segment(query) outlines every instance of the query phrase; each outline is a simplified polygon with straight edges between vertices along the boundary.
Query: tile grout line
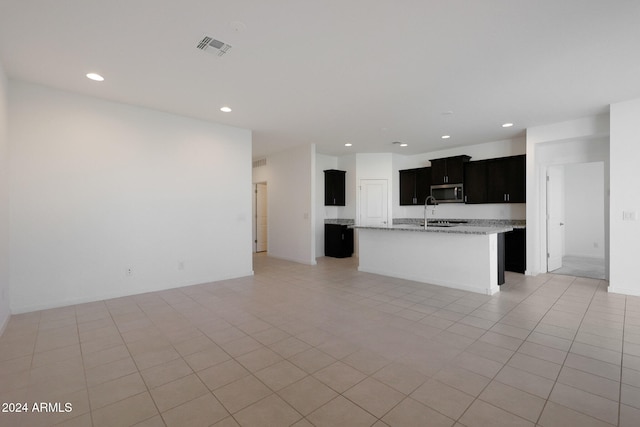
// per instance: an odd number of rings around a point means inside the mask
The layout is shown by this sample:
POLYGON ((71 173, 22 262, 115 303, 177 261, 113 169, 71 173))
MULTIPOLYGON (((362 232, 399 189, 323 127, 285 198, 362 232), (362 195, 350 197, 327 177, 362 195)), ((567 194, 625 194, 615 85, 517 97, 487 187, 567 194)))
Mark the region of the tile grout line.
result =
MULTIPOLYGON (((550 397, 558 382, 558 379, 563 368, 574 344, 576 338, 578 334, 591 305, 598 292, 599 284, 593 293, 591 297, 588 305, 582 317, 575 334, 572 340, 571 345, 568 349, 560 369, 552 387, 540 413, 540 414, 536 422, 538 424, 547 405, 550 397)), ((568 408, 579 413, 601 421, 606 422, 598 418, 572 408, 568 408)), ((572 286, 575 282, 575 278, 572 282, 572 286)), ((568 290, 570 286, 566 289, 568 290)))
MULTIPOLYGON (((146 392, 153 403, 159 416, 160 416, 164 424, 167 425, 156 403, 146 382, 142 376, 141 371, 124 338, 117 323, 114 318, 110 308, 107 305, 107 310, 122 341, 135 367, 137 372, 140 376, 146 388, 146 392)), ((146 313, 135 299, 135 294, 132 299, 133 302, 136 306, 145 316, 148 320, 148 315, 146 313)), ((140 395, 145 392, 141 392, 123 399, 119 400, 118 402, 140 395)), ((139 421, 140 422, 153 418, 152 416, 143 420, 139 421)), ((124 375, 118 378, 126 376, 124 375)))
MULTIPOLYGON (((407 399, 411 398, 409 399, 416 400, 411 397, 411 393, 408 394, 404 396, 406 397, 404 398, 385 413, 382 417, 378 418, 378 421, 385 422, 381 419, 385 416, 407 399)), ((466 297, 468 295, 463 295, 458 298, 457 298, 445 306, 441 307, 437 311, 444 310, 449 306, 466 297)), ((473 404, 477 399, 478 401, 478 397, 474 397, 474 399, 465 410, 457 419, 453 419, 454 422, 459 423, 461 424, 459 420, 473 404)), ((428 405, 418 401, 420 404, 446 417, 447 418, 452 419, 452 418, 436 409, 428 405)), ((434 378, 437 373, 429 377, 424 382, 413 390, 412 393, 423 385, 430 380, 434 378)), ((537 288, 537 289, 529 293, 526 297, 522 299, 518 305, 538 290, 542 284, 537 288)), ((507 316, 510 312, 516 309, 517 305, 511 309, 503 314, 501 318, 499 319, 502 319, 507 316)), ((477 395, 479 396, 495 377, 496 376, 497 376, 500 371, 498 371, 490 380, 489 384, 483 388, 483 390, 477 395)), ((470 315, 476 310, 483 306, 485 303, 476 308, 471 312, 467 314, 465 314, 463 318, 470 315)), ((480 338, 484 333, 481 336, 475 339, 471 345, 476 342, 478 342, 480 338)), ((467 394, 469 394, 452 386, 448 386, 467 394)), ((459 321, 459 320, 454 322, 451 326, 456 325, 459 321)), ((448 330, 448 328, 444 328, 446 329, 442 329, 439 333, 448 330)), ((508 359, 503 365, 503 368, 508 363, 508 359)), ((525 419, 518 415, 514 414, 512 414, 520 418, 525 419)), ((498 323, 501 320, 497 320, 499 321, 494 322, 494 325, 498 323)), ((431 315, 435 314, 435 312, 431 314, 426 316, 425 317, 425 318, 431 315)), ((363 407, 362 409, 369 413, 371 413, 365 409, 363 407)), ((547 282, 551 280, 553 278, 548 278, 547 282)), ((412 323, 419 323, 419 321, 415 321, 412 323)), ((524 344, 525 340, 524 339, 521 345, 524 344)), ((344 397, 350 401, 352 401, 345 396, 344 397)), ((356 404, 358 403, 352 402, 353 403, 360 407, 360 406, 356 404)), ((456 334, 464 337, 466 336, 458 334, 456 334)), ((445 367, 450 365, 451 364, 446 364, 445 367)), ((438 371, 438 372, 442 371, 443 368, 438 371)), ((547 312, 552 308, 551 306, 547 312)), ((486 330, 485 333, 489 331, 490 330, 486 330)), ((466 350, 462 350, 461 353, 465 351, 466 350)), ((563 293, 566 292, 566 288, 563 293)), ((517 350, 513 352, 515 354, 517 350)), ((460 368, 466 370, 468 370, 464 368, 460 368)), ((508 411, 504 411, 510 413, 512 413, 508 411)), ((479 357, 483 357, 478 355, 477 355, 479 357)), ((449 332, 452 333, 456 333, 454 332, 449 332)), ((459 314, 463 314, 465 313, 461 313, 459 314)), ((532 331, 530 333, 534 331, 532 329, 532 331)), ((484 375, 480 375, 482 376, 484 377, 484 375)), ((567 290, 569 287, 568 285, 567 290)), ((382 369, 381 367, 379 370, 382 369)), ((560 298, 559 296, 558 299, 560 298)), ((393 315, 395 314, 390 314, 393 315)))
MULTIPOLYGON (((251 376, 254 378, 272 392, 268 395, 256 401, 251 403, 244 407, 239 409, 233 414, 218 398, 215 394, 214 391, 209 389, 209 387, 205 385, 207 389, 209 394, 213 396, 227 412, 231 418, 239 424, 241 423, 236 419, 235 415, 244 410, 248 408, 265 399, 274 395, 281 399, 290 407, 300 415, 302 419, 307 418, 282 398, 277 392, 273 390, 251 371, 245 367, 242 363, 238 362, 235 357, 230 354, 221 346, 214 341, 203 331, 199 327, 194 325, 196 329, 215 344, 226 354, 230 357, 230 359, 241 365, 245 369, 250 373, 246 376, 251 376)), ((276 328, 281 331, 281 329, 269 322, 268 322, 257 316, 253 316, 263 321, 268 324, 272 327, 276 328)), ((200 303, 194 299, 189 295, 182 292, 181 293, 193 301, 199 304, 200 303)), ((255 339, 251 335, 243 331, 243 330, 239 328, 245 335, 255 339)), ((197 376, 200 381, 203 381, 194 369, 193 373, 197 376)), ((305 372, 307 375, 299 380, 301 380, 312 375, 305 372)), ((292 336, 287 331, 283 331, 290 336, 282 340, 287 339, 292 336)), ((237 328, 238 327, 230 323, 231 327, 237 328)), ((224 361, 212 366, 216 366, 220 364, 225 362, 224 361)), ((184 361, 184 357, 178 352, 178 353, 184 361)), ((186 364, 192 369, 190 365, 185 361, 186 364)), ((269 347, 261 343, 260 343, 264 347, 269 347)), ((282 359, 288 362, 288 359, 284 358, 282 359)), ((275 365, 275 363, 264 368, 275 365)), ((209 308, 201 304, 204 308, 209 308)), ((192 323, 190 319, 186 319, 191 323, 192 323)), ((220 389, 226 385, 219 387, 220 389)), ((227 321, 223 317, 222 321, 223 320, 227 321)), ((242 355, 250 353, 243 353, 242 355)), ((233 380, 229 385, 234 382, 233 380)), ((290 363, 294 364, 291 361, 290 363)), ((191 400, 199 398, 199 397, 196 398, 191 400)), ((208 291, 204 291, 208 293, 208 291)), ((222 418, 224 419, 228 417, 222 418)), ((295 421, 298 422, 299 420, 295 421)), ((311 347, 314 348, 316 347, 311 347)), ((278 363, 280 362, 275 362, 278 363)))
POLYGON ((625 333, 627 318, 627 297, 625 294, 624 299, 624 314, 622 330, 622 342, 621 355, 620 378, 619 388, 618 403, 618 425, 620 424, 622 408, 622 389, 623 383, 624 359, 625 337, 625 333))
MULTIPOLYGON (((155 388, 161 387, 165 385, 182 379, 190 375, 195 375, 198 379, 198 381, 203 382, 203 384, 207 390, 207 394, 209 394, 226 410, 230 417, 233 415, 222 403, 202 380, 198 374, 185 359, 183 355, 177 350, 174 344, 171 340, 167 339, 171 348, 180 356, 176 360, 180 359, 192 370, 192 374, 182 376, 173 380, 163 384, 156 387, 155 388)), ((194 324, 191 320, 187 318, 180 312, 168 301, 163 296, 161 292, 157 295, 162 301, 168 305, 180 315, 180 317, 191 324, 194 324)), ((156 408, 160 417, 166 426, 165 418, 157 405, 149 387, 143 377, 142 378, 148 393, 156 408)), ((174 407, 168 409, 164 412, 167 412, 182 405, 186 404, 200 398, 205 395, 195 397, 174 407)), ((136 301, 136 304, 145 315, 145 317, 157 328, 157 323, 150 319, 147 312, 141 307, 140 307, 136 301)), ((191 297, 183 292, 179 287, 177 291, 181 294, 195 302, 191 297)), ((138 365, 135 360, 135 358, 131 354, 132 359, 138 370, 138 372, 141 376, 142 371, 139 369, 138 365)), ((197 330, 213 342, 200 328, 194 325, 197 330)), ((234 358, 225 351, 222 347, 218 345, 219 348, 232 359, 234 358)), ((160 364, 153 366, 148 367, 147 369, 162 365, 164 363, 160 363, 160 364)), ((177 343, 183 342, 189 340, 187 339, 177 343)), ((163 338, 168 338, 164 335, 163 333, 163 338)), ((125 341, 125 346, 128 348, 125 341)), ((228 417, 224 417, 224 419, 228 417)))
MULTIPOLYGON (((548 308, 543 316, 536 322, 536 326, 532 329, 530 331, 517 348, 513 350, 513 354, 507 360, 499 371, 492 377, 490 381, 474 399, 471 403, 458 418, 455 422, 460 422, 460 420, 466 413, 476 400, 480 400, 483 402, 485 401, 479 398, 479 397, 493 380, 500 382, 495 379, 499 374, 508 364, 511 359, 517 354, 519 349, 524 345, 528 337, 534 332, 536 327, 541 323, 544 318, 558 301, 564 295, 574 282, 575 277, 566 288, 556 299, 553 305, 548 308)), ((522 299, 518 304, 519 305, 536 292, 543 286, 553 279, 551 276, 547 281, 543 282, 536 290, 528 294, 526 298, 522 299)), ((520 416, 504 409, 497 407, 500 409, 515 416, 524 420, 530 421, 520 416)), ((548 397, 548 395, 536 422, 536 424, 545 408, 548 397)), ((501 319, 517 308, 516 306, 504 315, 501 319)), ((529 394, 529 392, 516 388, 519 390, 529 394)), ((496 406, 488 402, 484 402, 494 406, 496 406)), ((551 391, 549 393, 550 396, 551 391)))
MULTIPOLYGON (((74 316, 76 320, 76 325, 78 336, 78 342, 83 368, 84 379, 87 395, 88 404, 89 408, 89 415, 92 427, 94 425, 93 414, 93 410, 90 395, 87 376, 87 370, 84 361, 84 354, 82 346, 82 342, 80 332, 80 328, 77 316, 77 304, 74 308, 74 316)), ((110 317, 111 315, 110 311, 109 313, 110 317)))
MULTIPOLYGON (((500 362, 502 366, 493 377, 490 381, 492 381, 499 373, 509 362, 523 345, 532 334, 536 331, 536 327, 541 324, 544 317, 549 311, 553 310, 553 307, 556 306, 569 290, 573 286, 575 279, 573 280, 559 296, 555 297, 555 300, 551 306, 547 309, 545 314, 538 320, 535 327, 529 331, 526 336, 518 346, 513 353, 504 363, 500 362)), ((521 294, 515 294, 518 298, 517 304, 509 310, 502 314, 498 321, 494 321, 492 326, 500 323, 506 317, 520 306, 529 298, 533 296, 538 292, 542 291, 547 283, 553 278, 551 277, 544 282, 538 283, 530 283, 531 287, 536 287, 536 289, 532 291, 525 294, 524 292, 521 294), (523 299, 522 295, 526 295, 523 299)), ((262 318, 271 318, 270 316, 274 314, 270 310, 262 311, 255 311, 259 308, 254 308, 254 309, 242 307, 238 307, 239 310, 246 312, 247 315, 250 315, 267 323, 272 327, 284 332, 290 337, 297 338, 297 336, 291 334, 285 330, 281 329, 273 323, 262 318), (262 315, 259 313, 263 313, 262 315)), ((580 327, 582 326, 585 321, 590 309, 593 305, 600 295, 596 287, 596 291, 594 291, 584 312, 576 333, 573 336, 573 338, 562 363, 560 365, 562 369, 567 359, 568 355, 575 343, 579 343, 576 340, 576 334, 580 331, 580 327)), ((144 314, 145 318, 149 320, 154 319, 152 323, 156 328, 160 323, 155 322, 161 322, 161 320, 155 316, 155 311, 153 311, 153 307, 145 305, 145 301, 139 301, 133 300, 133 302, 136 306, 144 314), (145 311, 142 307, 144 305, 150 312, 145 311), (151 317, 148 316, 151 315, 151 317)), ((183 318, 188 321, 189 324, 196 329, 202 334, 200 327, 196 326, 198 320, 192 320, 191 317, 196 318, 192 316, 190 317, 185 317, 184 311, 185 307, 181 307, 179 303, 176 305, 170 304, 167 300, 163 298, 163 301, 166 303, 183 318)), ((320 328, 320 330, 327 332, 326 330, 317 325, 323 320, 319 319, 320 313, 315 313, 321 308, 314 305, 308 307, 313 311, 312 320, 308 321, 316 328, 320 328)), ((306 290, 314 292, 317 296, 318 291, 323 287, 320 285, 316 285, 314 280, 319 280, 316 278, 314 279, 310 279, 304 283, 306 290)), ((404 392, 400 392, 405 396, 399 402, 390 409, 385 414, 380 417, 376 417, 376 416, 372 414, 378 421, 385 422, 381 420, 387 414, 392 411, 409 397, 411 397, 411 393, 416 390, 414 390, 405 395, 404 392)), ((422 319, 416 320, 411 319, 407 319, 397 313, 388 313, 382 310, 377 310, 382 314, 390 316, 390 318, 402 318, 410 321, 414 324, 418 323, 422 319)), ((242 297, 243 300, 251 296, 249 290, 245 287, 243 282, 243 286, 239 288, 236 293, 238 297, 242 297)), ((237 413, 271 396, 275 395, 281 398, 280 395, 280 391, 272 391, 269 395, 264 397, 242 409, 236 411, 237 413)), ((365 376, 361 381, 353 385, 348 389, 345 392, 356 386, 368 378, 377 379, 372 376, 385 367, 381 367, 374 372, 370 374, 363 373, 365 376)), ((335 299, 341 297, 332 291, 329 291, 324 293, 327 299, 326 303, 329 303, 335 299)), ((125 341, 123 343, 127 349, 127 353, 134 363, 136 367, 136 373, 141 374, 139 367, 132 355, 129 347, 125 341)), ((37 344, 37 336, 34 342, 33 349, 31 356, 30 365, 30 370, 32 370, 34 366, 35 356, 35 347, 37 344)), ((123 335, 117 327, 117 325, 113 319, 113 314, 111 310, 107 309, 107 310, 116 330, 118 330, 118 335, 120 339, 123 339, 123 335)), ((447 306, 438 308, 438 310, 443 310, 450 305, 458 303, 460 300, 465 298, 464 294, 455 300, 450 302, 447 306)), ((74 314, 76 322, 76 330, 80 338, 79 324, 78 319, 79 313, 76 308, 74 314)), ((177 351, 177 345, 187 340, 183 340, 174 342, 170 339, 169 344, 171 348, 177 351)), ((349 302, 353 304, 346 305, 340 304, 340 310, 337 310, 334 312, 340 314, 342 309, 348 309, 357 302, 349 302)), ((486 302, 479 307, 475 307, 473 311, 469 313, 461 313, 459 314, 464 315, 463 319, 468 316, 473 316, 473 312, 481 308, 486 305, 486 302)), ((623 342, 624 340, 624 327, 627 323, 626 312, 626 308, 628 303, 625 298, 625 308, 623 326, 623 342)), ((87 391, 89 390, 88 386, 87 369, 84 365, 83 367, 83 371, 85 375, 85 387, 87 387, 87 391)), ((490 330, 486 328, 483 333, 479 337, 472 340, 472 344, 479 342, 480 338, 490 330)), ((237 319, 241 319, 243 317, 232 316, 236 321, 230 326, 237 327, 245 323, 236 323, 237 319)), ((538 418, 538 422, 539 421, 543 411, 549 401, 548 397, 545 401, 543 408, 538 418)), ((224 353, 228 355, 231 360, 237 361, 235 357, 229 355, 223 348, 218 345, 224 353)), ((193 296, 187 293, 182 294, 194 301, 196 294, 192 294, 193 296)), ((267 303, 267 307, 272 307, 277 304, 273 301, 268 300, 267 303)), ((469 344, 463 348, 459 350, 458 355, 468 350, 469 344)), ((286 305, 282 306, 283 309, 288 309, 290 304, 289 300, 282 303, 286 305)), ((305 371, 305 376, 298 381, 305 379, 303 378, 313 377, 312 372, 311 374, 305 371)), ((618 420, 620 415, 621 409, 621 402, 619 398, 618 404, 618 420)), ((325 321, 330 318, 330 314, 335 311, 331 311, 331 313, 325 312, 324 317, 325 321)), ((150 389, 148 384, 143 380, 145 387, 146 392, 150 394, 150 389)), ((43 323, 42 314, 38 320, 38 329, 43 323)), ((344 360, 350 355, 347 355, 335 360, 345 363, 344 360)), ((157 414, 161 415, 160 419, 164 419, 157 406, 154 400, 154 404, 156 408, 157 414)), ((85 355, 81 344, 80 346, 80 353, 83 360, 85 355)), ((461 319, 458 319, 451 326, 457 324, 466 325, 466 323, 461 323, 461 319)), ((620 374, 620 389, 622 386, 622 367, 621 365, 620 374)), ((180 359, 186 363, 185 355, 183 356, 178 352, 180 359)), ((91 421, 93 424, 93 412, 90 405, 90 413, 91 421)), ((556 379, 551 389, 550 393, 558 382, 558 378, 556 375, 556 379)), ((360 406, 354 402, 352 403, 356 406, 369 413, 368 411, 360 406)), ((450 332, 461 336, 462 337, 468 337, 460 333, 449 331, 450 332)), ((318 350, 319 351, 323 351, 318 349, 318 345, 311 345, 310 347, 318 350)), ((347 363, 347 364, 357 371, 362 372, 358 367, 351 366, 347 363)), ((343 397, 351 402, 346 396, 343 395, 344 391, 343 393, 338 393, 338 395, 343 397)), ((336 338, 340 339, 344 339, 344 335, 336 335, 336 338)), ((380 293, 389 292, 393 289, 387 290, 386 289, 379 292, 380 293)), ((263 344, 259 341, 262 346, 266 348, 270 348, 269 345, 263 344)), ((423 383, 434 377, 434 375, 430 375, 423 383)), ((474 397, 472 403, 478 400, 482 400, 478 397, 474 397)), ((365 346, 360 348, 363 350, 374 351, 367 349, 369 348, 365 346)), ((253 335, 247 333, 243 331, 245 335, 253 338, 253 335)), ((417 292, 418 291, 414 290, 408 293, 404 296, 417 292)), ((393 284, 394 288, 405 285, 399 284, 397 285, 393 284)), ((372 282, 374 285, 378 283, 379 288, 382 289, 381 285, 377 282, 372 282)), ((289 356, 289 358, 283 358, 283 360, 289 361, 289 359, 294 356, 289 356)), ((400 304, 401 311, 407 309, 407 307, 402 307, 400 304)), ((479 354, 475 354, 476 356, 489 359, 479 354)), ((233 414, 226 415, 230 417, 235 420, 233 414)), ((215 310, 212 309, 208 312, 215 314, 215 310)), ((302 416, 302 419, 309 421, 306 416, 302 416)), ((295 283, 287 283, 287 286, 295 285, 295 283)), ((390 302, 382 302, 385 304, 389 304, 396 305, 390 302)), ((198 373, 195 370, 191 371, 197 375, 199 379, 198 373)), ((315 409, 317 410, 328 403, 328 402, 315 409)), ((275 342, 277 343, 288 338, 284 338, 281 340, 275 342)), ((253 372, 249 371, 249 373, 255 377, 253 372)), ((439 333, 444 331, 448 329, 439 330, 439 333)), ((621 356, 624 357, 624 346, 623 348, 623 352, 621 356)), ((226 289, 230 287, 230 285, 225 285, 226 289)), ((425 316, 425 318, 430 316, 433 314, 429 314, 425 316)), ((572 311, 563 311, 568 314, 572 311)), ((301 415, 294 407, 295 412, 301 415)), ((507 410, 504 410, 506 413, 512 413, 507 410)), ((513 321, 517 321, 518 319, 514 317, 513 321)), ((146 420, 156 417, 154 415, 146 420)), ((453 366, 451 361, 448 366, 453 366)), ((554 296, 550 293, 548 293, 550 297, 554 296)), ((214 393, 210 390, 208 390, 210 394, 214 393)), ((429 405, 424 405, 429 408, 432 409, 429 405)), ((524 318, 519 320, 528 321, 524 318)), ((528 285, 525 289, 529 291, 528 285)), ((395 359, 390 362, 390 363, 394 363, 395 359)), ((469 370, 468 369, 461 367, 461 369, 469 370)), ((621 396, 621 390, 619 393, 619 397, 621 396)), ((466 326, 475 327, 472 325, 468 325, 466 326)), ((215 343, 211 338, 208 339, 215 343)), ((468 408, 462 413, 467 412, 468 408)), ((584 414, 583 412, 577 411, 579 413, 584 414)), ((293 273, 298 270, 292 270, 293 273)), ((563 301, 569 303, 572 301, 563 301)), ((471 335, 467 338, 473 338, 471 335)), ((536 356, 530 356, 532 357, 539 358, 536 356)), ((266 387, 270 389, 270 388, 263 383, 266 387)), ((231 298, 235 299, 235 295, 231 298)), ((362 305, 362 307, 366 307, 366 305, 362 305)), ((208 337, 205 333, 204 337, 208 337)), ((579 296, 579 293, 574 295, 579 296)), ((302 341, 308 344, 310 344, 305 341, 302 341)), ((469 352, 473 355, 475 353, 469 352)), ((487 386, 482 389, 485 390, 487 386)), ((126 399, 122 399, 118 401, 125 400, 126 399)), ((300 272, 295 274, 301 274, 300 272)), ((541 296, 545 296, 542 293, 541 296)), ((545 358, 540 360, 546 360, 545 358)), ((124 375, 120 377, 117 378, 124 377, 124 375)), ((484 391, 480 391, 480 395, 481 393, 484 391)), ((516 416, 520 417, 520 416, 513 414, 516 416)), ((210 294, 215 296, 213 293, 210 294)), ((539 344, 542 345, 547 345, 545 344, 539 344)), ((257 379, 262 382, 259 378, 257 379)), ((353 295, 358 295, 357 293, 353 295)), ((366 296, 362 298, 367 298, 366 296)), ((402 298, 401 296, 397 298, 402 298)), ((176 301, 175 299, 171 301, 176 301)), ((346 320, 351 320, 350 318, 346 320)), ((491 320, 490 318, 486 320, 491 320)), ((499 332, 494 332, 497 334, 499 332)), ((500 347, 499 345, 495 347, 500 347)), ((391 388, 395 390, 392 386, 391 388)), ((153 401, 153 397, 151 396, 151 397, 153 401)), ((89 404, 91 403, 89 399, 89 404)), ((290 281, 293 282, 293 279, 290 281)), ((390 283, 389 286, 392 286, 390 283)), ((547 335, 554 336, 549 334, 547 335)), ((517 322, 514 324, 518 324, 517 322)), ((271 345, 275 343, 271 343, 271 345)), ((383 384, 387 384, 383 382, 383 384)), ((189 400, 191 401, 195 399, 189 400)), ((77 416, 79 417, 83 415, 77 416)), ((224 405, 221 406, 224 407, 224 405)))
MULTIPOLYGON (((552 277, 547 280, 547 281, 542 283, 537 289, 531 292, 524 298, 515 306, 503 314, 498 321, 494 322, 494 325, 500 322, 500 320, 507 316, 509 313, 517 308, 517 306, 533 294, 545 283, 551 280, 553 278, 552 277)), ((426 316, 425 317, 425 318, 430 316, 433 315, 439 311, 444 310, 451 305, 457 303, 459 300, 464 299, 467 295, 466 294, 457 298, 446 305, 442 307, 438 308, 438 310, 437 311, 426 316)), ((398 406, 405 400, 409 398, 416 400, 411 397, 411 393, 407 394, 409 395, 406 395, 404 399, 403 399, 395 405, 381 417, 377 420, 384 422, 382 418, 389 413, 398 406)), ((473 404, 477 399, 478 401, 478 397, 474 397, 474 399, 465 410, 458 418, 453 420, 454 422, 459 423, 461 424, 459 420, 473 404)), ((447 418, 452 419, 452 418, 436 409, 431 407, 431 406, 424 404, 421 402, 417 402, 432 410, 446 417, 447 418)), ((436 373, 427 379, 420 385, 413 390, 412 393, 423 385, 430 380, 435 378, 434 377, 438 374, 436 373)), ((483 304, 477 307, 472 311, 469 313, 459 313, 461 314, 465 314, 463 318, 468 316, 475 311, 479 309, 487 303, 483 303, 483 304)), ((490 382, 483 389, 478 395, 482 393, 490 383, 498 374, 502 368, 490 379, 490 382)), ((453 324, 446 328, 437 333, 439 333, 444 331, 448 331, 449 327, 459 323, 459 322, 462 318, 461 319, 454 322, 453 324)), ((475 339, 471 345, 474 343, 479 342, 479 340, 484 334, 490 330, 491 329, 488 329, 479 337, 475 339)), ((469 394, 452 386, 448 386, 467 394, 469 394)), ((508 359, 503 365, 503 368, 508 363, 508 359)), ((414 321, 411 323, 418 323, 421 321, 417 320, 419 321, 414 321)), ((564 294, 569 287, 570 286, 568 286, 563 293, 564 294)), ((444 368, 443 366, 438 372, 442 371, 444 368)), ((512 414, 520 418, 523 418, 515 414, 512 414)), ((459 334, 457 334, 463 337, 467 337, 466 336, 459 334)), ((445 364, 445 367, 451 365, 449 364, 445 364)), ((521 345, 524 344, 524 343, 526 339, 525 339, 521 345)), ((476 355, 479 357, 483 357, 484 356, 476 355)), ((392 315, 396 315, 393 313, 389 314, 392 315)), ((465 351, 467 350, 462 350, 461 353, 465 351)), ((552 308, 551 306, 547 312, 552 308)), ((430 338, 427 340, 429 341, 432 339, 430 338)), ((533 330, 528 334, 530 335, 533 330)), ((449 332, 455 334, 455 332, 449 332)), ((514 353, 514 355, 517 351, 517 349, 514 353)), ((466 370, 468 370, 464 368, 460 368, 466 370)), ((354 401, 353 403, 357 405, 354 401)), ((514 356, 512 354, 512 356, 510 358, 514 356)), ((346 396, 344 397, 348 399, 346 396)), ((483 376, 484 378, 484 375, 480 375, 483 376)), ((429 299, 429 297, 426 298, 429 299)), ((433 285, 436 286, 438 285, 433 285)), ((466 292, 468 291, 463 291, 466 292)), ((559 296, 558 299, 560 298, 559 296)), ((469 347, 468 345, 467 348, 469 347)))

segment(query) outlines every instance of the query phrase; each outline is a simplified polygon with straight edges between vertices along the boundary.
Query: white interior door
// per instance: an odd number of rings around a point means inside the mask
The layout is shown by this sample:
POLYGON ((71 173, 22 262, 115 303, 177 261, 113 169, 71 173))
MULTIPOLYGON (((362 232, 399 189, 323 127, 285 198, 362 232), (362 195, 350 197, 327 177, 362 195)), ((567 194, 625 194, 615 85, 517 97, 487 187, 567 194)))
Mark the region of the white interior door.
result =
POLYGON ((256 187, 256 252, 262 252, 267 251, 267 183, 258 183, 256 187))
POLYGON ((562 258, 564 254, 564 166, 550 166, 547 170, 547 183, 546 187, 547 201, 547 271, 552 271, 562 267, 562 258))
POLYGON ((360 225, 375 226, 387 226, 388 222, 388 184, 387 180, 371 179, 360 180, 360 225))

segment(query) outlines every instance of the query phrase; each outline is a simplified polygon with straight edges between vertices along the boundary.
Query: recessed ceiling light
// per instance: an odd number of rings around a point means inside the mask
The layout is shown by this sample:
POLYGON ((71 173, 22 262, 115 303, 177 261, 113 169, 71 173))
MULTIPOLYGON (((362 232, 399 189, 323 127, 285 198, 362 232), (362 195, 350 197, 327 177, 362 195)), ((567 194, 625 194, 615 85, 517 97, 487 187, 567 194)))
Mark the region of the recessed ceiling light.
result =
POLYGON ((89 73, 85 75, 88 78, 95 81, 104 81, 104 77, 96 73, 89 73))
POLYGON ((443 111, 442 114, 443 115, 453 115, 453 111, 449 111, 451 110, 447 111, 443 111))
POLYGON ((246 24, 240 21, 233 21, 230 23, 230 27, 236 32, 240 32, 246 30, 246 24))
POLYGON ((344 145, 347 147, 351 147, 352 145, 352 143, 345 143, 344 145))
POLYGON ((501 125, 503 126, 501 127, 506 128, 511 127, 515 124, 511 123, 505 123, 501 125))
POLYGON ((231 112, 232 110, 231 108, 227 106, 224 106, 219 109, 223 112, 231 112))
POLYGON ((441 139, 449 139, 450 137, 450 135, 445 135, 441 136, 441 139))
POLYGON ((406 143, 401 143, 399 144, 401 147, 405 147, 409 145, 406 143))

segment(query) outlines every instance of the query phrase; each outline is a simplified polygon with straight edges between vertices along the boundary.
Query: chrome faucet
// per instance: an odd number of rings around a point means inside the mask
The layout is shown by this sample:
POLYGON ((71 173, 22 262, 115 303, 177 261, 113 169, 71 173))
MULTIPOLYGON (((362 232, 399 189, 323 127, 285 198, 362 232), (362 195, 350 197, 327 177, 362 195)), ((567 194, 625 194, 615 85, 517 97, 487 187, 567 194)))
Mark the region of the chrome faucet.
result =
POLYGON ((426 229, 428 225, 427 214, 427 209, 428 203, 431 199, 433 206, 432 213, 435 213, 435 205, 436 207, 438 203, 437 200, 432 196, 430 195, 426 197, 424 204, 424 225, 425 229, 426 229))

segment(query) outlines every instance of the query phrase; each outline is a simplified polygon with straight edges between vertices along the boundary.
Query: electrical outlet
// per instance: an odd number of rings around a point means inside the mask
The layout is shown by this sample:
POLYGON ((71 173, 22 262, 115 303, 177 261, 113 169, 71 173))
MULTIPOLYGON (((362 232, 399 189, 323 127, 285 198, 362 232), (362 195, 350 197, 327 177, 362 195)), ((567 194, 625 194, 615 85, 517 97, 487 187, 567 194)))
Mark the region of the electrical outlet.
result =
POLYGON ((593 245, 594 248, 598 248, 599 246, 598 242, 594 242, 593 245))
POLYGON ((185 268, 184 261, 179 261, 178 264, 178 270, 184 270, 185 268))
POLYGON ((637 212, 635 211, 623 211, 623 220, 630 221, 636 221, 637 219, 637 212))
POLYGON ((131 277, 133 274, 133 270, 130 266, 129 268, 127 268, 125 273, 127 277, 131 277))

